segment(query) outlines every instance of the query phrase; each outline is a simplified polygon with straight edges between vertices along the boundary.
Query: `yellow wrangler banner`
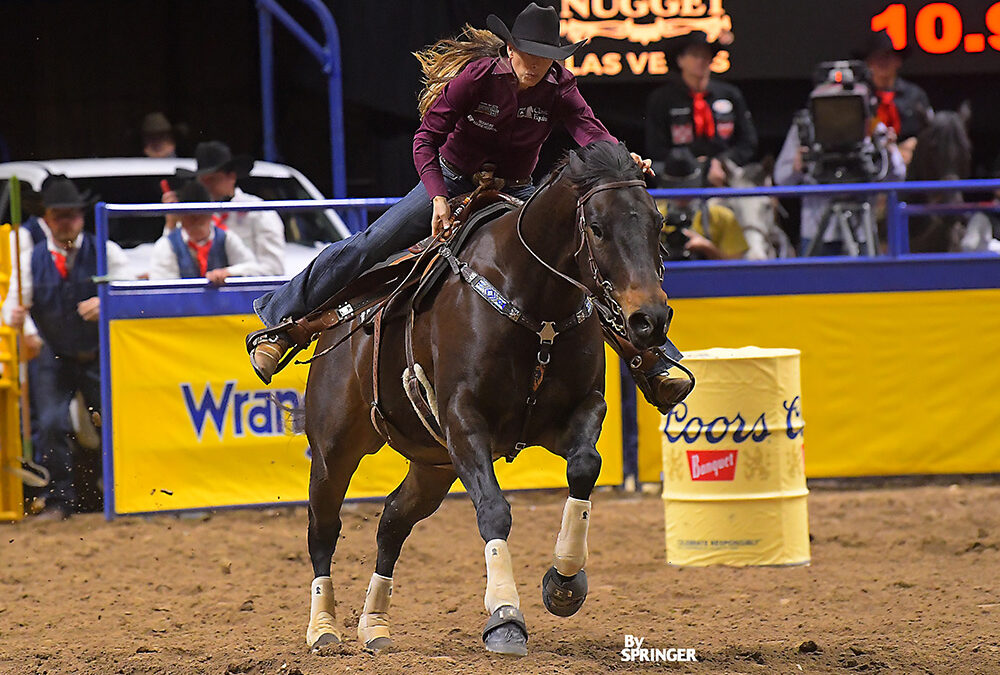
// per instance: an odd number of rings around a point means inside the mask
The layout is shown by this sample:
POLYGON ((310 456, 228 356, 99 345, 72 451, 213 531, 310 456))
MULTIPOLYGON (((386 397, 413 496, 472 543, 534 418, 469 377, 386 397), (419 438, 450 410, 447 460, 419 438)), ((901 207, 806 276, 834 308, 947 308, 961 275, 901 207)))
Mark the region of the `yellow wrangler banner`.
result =
MULTIPOLYGON (((997 396, 1000 386, 1000 289, 676 299, 676 317, 670 333, 682 351, 715 347, 780 347, 801 350, 802 408, 807 411, 806 472, 808 477, 1000 472, 1000 407, 997 396)), ((659 481, 662 431, 659 414, 639 397, 639 468, 641 481, 659 481)))
MULTIPOLYGON (((244 334, 260 325, 255 316, 222 316, 113 320, 110 325, 114 492, 114 513, 135 513, 168 510, 307 501, 309 463, 306 437, 287 435, 281 411, 269 398, 274 393, 283 404, 294 406, 301 404, 309 368, 292 365, 277 376, 269 387, 262 386, 251 371, 243 345, 244 334)), ((540 448, 527 448, 513 463, 498 462, 494 465, 503 489, 566 487, 565 461, 540 448)), ((604 459, 598 485, 622 483, 622 455, 619 365, 616 355, 607 349, 606 394, 608 409, 598 449, 604 459)), ((351 483, 347 498, 379 497, 390 493, 405 476, 406 460, 387 447, 364 459, 351 483)))

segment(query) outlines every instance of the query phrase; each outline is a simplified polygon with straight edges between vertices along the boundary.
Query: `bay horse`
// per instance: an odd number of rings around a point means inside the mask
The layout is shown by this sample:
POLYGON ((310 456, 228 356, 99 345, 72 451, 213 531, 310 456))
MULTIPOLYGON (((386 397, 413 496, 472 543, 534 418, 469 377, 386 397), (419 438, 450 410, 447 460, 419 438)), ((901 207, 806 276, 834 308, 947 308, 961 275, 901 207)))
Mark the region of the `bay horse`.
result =
MULTIPOLYGON (((630 341, 640 349, 664 343, 671 310, 661 286, 662 263, 657 244, 662 219, 645 187, 642 174, 624 145, 599 141, 568 154, 525 204, 478 229, 452 262, 463 271, 444 280, 430 308, 415 315, 412 326, 412 352, 436 401, 435 413, 444 445, 434 438, 405 394, 399 378, 406 368, 403 317, 386 318, 381 329, 382 350, 373 354, 376 337, 359 330, 347 342, 351 347, 332 351, 312 364, 305 393, 305 428, 312 452, 309 492, 308 546, 314 574, 307 642, 314 648, 342 640, 335 621, 331 562, 341 529, 340 511, 347 487, 363 456, 378 451, 386 442, 410 461, 404 481, 386 498, 377 533, 377 560, 359 621, 358 636, 363 647, 376 651, 391 646, 388 616, 394 567, 411 528, 436 510, 458 477, 474 505, 485 550, 487 580, 484 605, 489 616, 481 636, 488 651, 526 655, 528 631, 519 604, 507 540, 512 523, 510 506, 502 493, 492 463, 501 457, 511 458, 525 445, 539 445, 566 459, 569 493, 551 567, 543 578, 543 600, 551 613, 567 617, 579 609, 586 596, 587 533, 591 504, 589 500, 602 463, 595 446, 607 410, 603 393, 605 370, 602 328, 592 310, 595 302, 615 307, 630 341), (375 425, 376 411, 385 424, 375 425)), ((316 353, 346 334, 349 323, 323 334, 316 353)))
MULTIPOLYGON (((927 124, 917 137, 917 143, 905 177, 908 181, 968 179, 971 175, 972 149, 967 127, 971 117, 971 108, 967 102, 961 105, 958 111, 937 111, 928 120, 927 124)), ((913 217, 910 223, 910 252, 955 252, 961 250, 960 242, 965 232, 965 220, 960 216, 935 216, 913 217)), ((915 203, 951 204, 964 202, 960 191, 912 194, 911 200, 915 203)))

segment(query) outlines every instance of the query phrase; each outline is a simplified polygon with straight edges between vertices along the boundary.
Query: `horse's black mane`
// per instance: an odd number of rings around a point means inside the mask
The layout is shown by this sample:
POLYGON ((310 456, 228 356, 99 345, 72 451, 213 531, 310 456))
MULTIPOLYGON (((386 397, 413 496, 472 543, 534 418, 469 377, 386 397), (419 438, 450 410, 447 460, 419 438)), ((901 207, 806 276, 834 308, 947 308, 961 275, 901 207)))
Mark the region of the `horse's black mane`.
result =
POLYGON ((553 178, 559 174, 571 181, 579 190, 585 192, 601 183, 624 180, 643 179, 643 174, 631 156, 624 144, 605 141, 597 141, 565 154, 555 166, 549 177, 553 178), (582 161, 578 163, 570 161, 573 153, 582 161))

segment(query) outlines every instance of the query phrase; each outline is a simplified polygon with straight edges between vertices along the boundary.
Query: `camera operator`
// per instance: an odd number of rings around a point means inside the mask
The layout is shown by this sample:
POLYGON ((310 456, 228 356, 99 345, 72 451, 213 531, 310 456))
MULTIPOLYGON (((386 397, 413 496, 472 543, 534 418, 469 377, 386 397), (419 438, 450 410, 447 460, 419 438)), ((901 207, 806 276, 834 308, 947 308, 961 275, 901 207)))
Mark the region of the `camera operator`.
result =
MULTIPOLYGON (((787 135, 775 165, 774 176, 776 185, 858 182, 880 182, 904 180, 905 164, 896 143, 895 133, 874 117, 875 101, 868 71, 863 63, 838 61, 819 64, 814 80, 816 86, 809 96, 809 108, 799 112, 787 135)), ((876 246, 873 210, 874 194, 843 197, 806 196, 802 199, 800 252, 804 254, 835 255, 856 254, 857 245, 862 242, 873 252, 876 246), (864 221, 853 220, 860 211, 864 221), (842 223, 836 219, 849 217, 853 219, 842 223), (822 237, 812 248, 813 240, 822 237)))
MULTIPOLYGON (((733 211, 726 207, 699 200, 677 198, 657 201, 658 207, 665 218, 660 238, 669 255, 667 263, 689 260, 741 259, 749 247, 733 211), (708 228, 704 225, 707 218, 708 228)), ((707 163, 700 163, 687 146, 671 149, 664 163, 660 177, 661 187, 677 189, 705 187, 707 163)))

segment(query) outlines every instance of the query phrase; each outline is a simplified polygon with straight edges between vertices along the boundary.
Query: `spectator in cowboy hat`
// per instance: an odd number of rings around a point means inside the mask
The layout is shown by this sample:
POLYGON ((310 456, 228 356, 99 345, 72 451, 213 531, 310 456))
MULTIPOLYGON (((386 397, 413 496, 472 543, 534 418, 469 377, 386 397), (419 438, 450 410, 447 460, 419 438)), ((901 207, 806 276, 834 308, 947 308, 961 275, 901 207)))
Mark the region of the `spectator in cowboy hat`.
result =
MULTIPOLYGON (((733 211, 724 206, 687 198, 672 198, 665 200, 657 200, 657 205, 665 219, 660 238, 671 253, 667 263, 693 259, 741 259, 749 248, 740 225, 733 211)), ((676 189, 705 187, 705 163, 699 162, 689 147, 676 147, 670 151, 658 176, 662 187, 676 189)))
POLYGON ((721 160, 728 158, 740 166, 747 164, 756 153, 758 138, 751 116, 741 92, 732 84, 717 81, 711 77, 711 63, 722 47, 718 41, 709 42, 704 31, 693 31, 686 35, 670 40, 667 52, 670 71, 666 83, 649 96, 646 109, 646 153, 654 162, 653 167, 657 172, 672 148, 680 146, 690 147, 696 157, 709 160, 707 178, 709 185, 719 187, 725 184, 726 176, 721 160))
POLYGON ((876 113, 878 120, 894 133, 904 160, 908 166, 916 145, 916 137, 926 124, 933 111, 926 93, 921 87, 898 76, 910 48, 895 49, 891 39, 883 32, 869 34, 863 45, 851 55, 855 58, 864 60, 869 68, 879 103, 876 113))
MULTIPOLYGON (((225 211, 217 214, 219 226, 235 233, 249 248, 255 259, 254 265, 244 271, 242 276, 267 276, 284 274, 284 262, 285 244, 284 223, 274 211, 255 211, 249 212, 225 211)), ((238 178, 248 175, 255 161, 247 155, 233 155, 229 147, 220 141, 209 141, 198 144, 195 153, 197 167, 195 171, 178 171, 178 176, 184 178, 194 177, 206 187, 209 197, 208 201, 233 202, 257 202, 262 201, 259 197, 245 192, 237 186, 238 178)), ((163 203, 177 202, 177 194, 170 190, 162 196, 163 203)), ((167 231, 173 229, 176 218, 167 217, 167 231)))
MULTIPOLYGON (((153 246, 149 279, 205 278, 214 285, 222 285, 229 276, 246 276, 256 270, 256 263, 250 250, 233 231, 222 228, 220 215, 204 212, 188 212, 179 216, 180 226, 163 235, 153 246)), ((212 201, 206 187, 199 180, 189 179, 176 193, 177 200, 184 203, 205 202, 212 201)))
POLYGON ((173 125, 162 112, 153 112, 146 115, 143 119, 140 130, 144 156, 152 158, 162 158, 175 157, 177 153, 177 143, 178 137, 186 136, 187 129, 185 125, 173 125))
MULTIPOLYGON (((70 402, 79 390, 89 408, 100 411, 100 374, 97 319, 101 310, 94 278, 97 274, 96 238, 84 231, 83 211, 92 201, 89 193, 81 193, 69 178, 51 175, 42 186, 43 218, 48 233, 45 239, 22 253, 20 279, 12 279, 10 292, 3 308, 5 321, 16 328, 24 327, 26 343, 33 338, 40 341, 37 371, 33 374, 32 387, 37 406, 40 430, 35 459, 51 473, 50 484, 42 495, 46 503, 41 515, 47 518, 67 518, 72 513, 80 486, 74 470, 76 446, 71 442, 70 402), (17 283, 21 284, 22 305, 17 304, 17 283)), ((123 278, 128 267, 127 258, 118 245, 109 241, 106 248, 109 277, 123 278)))

